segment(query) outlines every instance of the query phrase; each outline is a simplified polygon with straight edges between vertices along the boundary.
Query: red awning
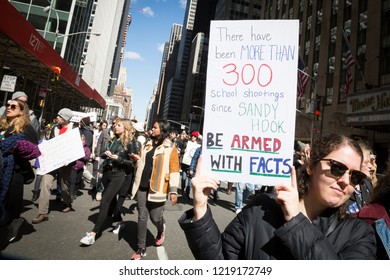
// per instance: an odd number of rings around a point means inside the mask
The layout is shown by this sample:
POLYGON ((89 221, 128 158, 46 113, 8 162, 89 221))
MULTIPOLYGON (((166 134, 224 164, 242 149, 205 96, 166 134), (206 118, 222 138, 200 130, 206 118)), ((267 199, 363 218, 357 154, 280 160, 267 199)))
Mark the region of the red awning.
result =
POLYGON ((106 102, 98 92, 90 87, 84 80, 78 78, 78 74, 52 47, 36 30, 29 22, 25 20, 21 14, 6 0, 0 0, 0 33, 2 33, 17 44, 34 58, 35 58, 50 70, 52 70, 56 67, 61 67, 61 78, 70 86, 80 92, 83 96, 87 97, 90 101, 94 101, 98 107, 105 108, 106 102))

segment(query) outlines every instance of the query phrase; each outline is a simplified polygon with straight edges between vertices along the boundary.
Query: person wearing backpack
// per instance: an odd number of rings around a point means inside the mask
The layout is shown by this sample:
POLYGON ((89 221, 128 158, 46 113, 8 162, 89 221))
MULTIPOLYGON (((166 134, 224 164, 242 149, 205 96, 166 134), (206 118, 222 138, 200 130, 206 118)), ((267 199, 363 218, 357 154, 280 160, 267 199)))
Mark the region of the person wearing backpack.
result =
POLYGON ((2 205, 0 211, 0 226, 6 226, 8 229, 7 241, 12 242, 17 236, 20 228, 24 220, 20 216, 22 210, 24 185, 32 182, 35 176, 29 161, 38 157, 40 154, 38 147, 38 136, 31 124, 29 117, 29 109, 26 102, 19 100, 8 100, 5 113, 0 119, 0 138, 1 136, 0 146, 3 163, 3 173, 0 182, 0 201, 2 205))

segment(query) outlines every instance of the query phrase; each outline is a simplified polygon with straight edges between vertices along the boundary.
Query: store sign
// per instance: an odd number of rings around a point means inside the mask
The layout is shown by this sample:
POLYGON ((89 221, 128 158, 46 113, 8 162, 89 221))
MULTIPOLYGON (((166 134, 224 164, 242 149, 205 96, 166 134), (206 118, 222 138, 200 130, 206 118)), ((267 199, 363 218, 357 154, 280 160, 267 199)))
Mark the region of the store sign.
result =
POLYGON ((352 96, 348 99, 347 108, 347 114, 366 113, 372 113, 390 110, 390 89, 382 90, 374 92, 365 93, 360 95, 352 96))
POLYGON ((15 91, 15 87, 17 78, 16 76, 4 75, 2 81, 0 90, 3 91, 9 92, 13 92, 15 91))

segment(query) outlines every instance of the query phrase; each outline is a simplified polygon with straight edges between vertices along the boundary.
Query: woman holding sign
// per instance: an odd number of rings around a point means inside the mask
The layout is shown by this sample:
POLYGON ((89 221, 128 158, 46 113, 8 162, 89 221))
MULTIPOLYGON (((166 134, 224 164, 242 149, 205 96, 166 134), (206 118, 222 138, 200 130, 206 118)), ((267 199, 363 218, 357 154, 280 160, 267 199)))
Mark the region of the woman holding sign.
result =
POLYGON ((217 179, 205 176, 197 176, 193 179, 194 195, 194 208, 186 212, 179 220, 180 225, 185 232, 188 243, 196 259, 294 259, 298 260, 309 259, 375 259, 376 247, 374 233, 371 228, 358 219, 346 217, 345 206, 347 201, 354 189, 366 176, 360 171, 363 155, 359 145, 353 140, 347 137, 335 134, 321 137, 313 144, 310 157, 304 168, 297 175, 294 168, 291 173, 291 183, 283 183, 275 186, 275 195, 260 194, 230 223, 221 235, 212 217, 210 209, 207 205, 207 196, 211 189, 216 189, 220 183, 217 179))

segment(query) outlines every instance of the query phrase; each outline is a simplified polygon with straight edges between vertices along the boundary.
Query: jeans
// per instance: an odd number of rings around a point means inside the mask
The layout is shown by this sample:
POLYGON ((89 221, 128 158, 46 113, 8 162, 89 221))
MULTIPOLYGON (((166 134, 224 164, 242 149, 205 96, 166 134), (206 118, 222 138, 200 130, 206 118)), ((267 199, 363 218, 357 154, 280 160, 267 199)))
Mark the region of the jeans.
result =
POLYGON ((150 218, 152 222, 156 227, 159 233, 163 232, 164 223, 165 223, 163 216, 164 202, 159 203, 147 201, 148 191, 141 188, 137 190, 137 197, 138 219, 138 248, 146 248, 147 225, 149 213, 150 214, 150 218))
POLYGON ((255 187, 254 184, 246 183, 238 182, 240 183, 236 183, 235 202, 235 209, 241 209, 243 206, 243 202, 245 202, 249 197, 253 191, 255 187))

